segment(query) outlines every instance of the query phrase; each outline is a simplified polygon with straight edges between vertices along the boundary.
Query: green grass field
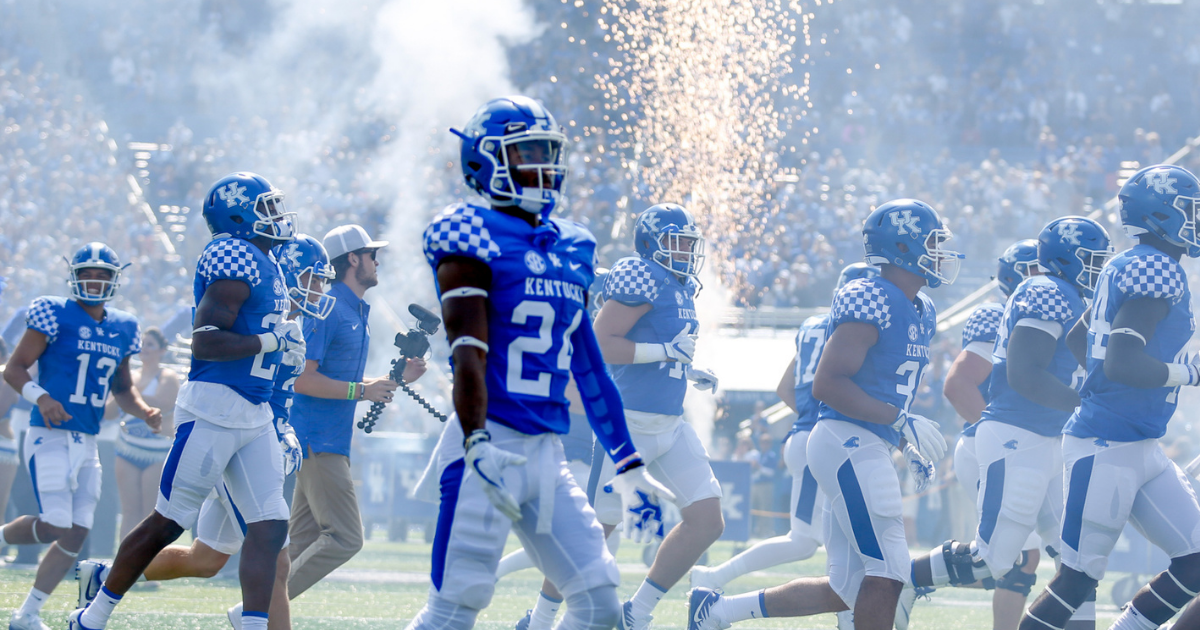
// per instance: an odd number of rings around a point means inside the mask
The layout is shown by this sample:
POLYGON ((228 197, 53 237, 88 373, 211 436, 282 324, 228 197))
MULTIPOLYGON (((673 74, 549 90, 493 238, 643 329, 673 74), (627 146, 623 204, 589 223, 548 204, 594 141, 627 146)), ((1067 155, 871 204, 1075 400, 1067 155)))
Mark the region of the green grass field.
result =
MULTIPOLYGON (((293 625, 298 629, 402 628, 424 602, 428 587, 429 546, 418 542, 390 543, 378 532, 359 555, 339 571, 292 603, 293 625)), ((163 583, 156 591, 135 591, 127 595, 108 627, 112 629, 216 629, 229 628, 223 611, 241 598, 236 579, 190 579, 163 583)), ((972 630, 990 628, 990 594, 979 590, 945 589, 918 603, 911 626, 914 630, 937 629, 972 630)), ((478 626, 490 630, 509 629, 532 604, 542 577, 533 569, 508 576, 499 583, 491 606, 480 615, 478 626)), ((813 559, 746 576, 728 585, 726 592, 739 593, 783 583, 793 577, 823 574, 824 556, 819 552, 813 559)), ((20 605, 33 581, 32 569, 0 569, 0 601, 6 612, 20 605)), ((664 600, 656 610, 653 628, 683 628, 686 624, 686 577, 664 600)), ((621 597, 629 597, 645 575, 640 545, 623 544, 618 557, 622 572, 621 597)), ((71 579, 59 586, 42 615, 45 622, 55 628, 66 628, 65 617, 75 606, 77 584, 71 579)), ((836 625, 833 615, 797 619, 762 620, 737 626, 740 630, 832 628, 836 625)), ((1098 627, 1106 628, 1117 612, 1109 596, 1113 580, 1124 576, 1116 573, 1101 584, 1098 627)), ((731 543, 718 543, 710 552, 711 562, 727 561, 735 549, 731 543)), ((1035 594, 1053 573, 1043 565, 1035 594)), ((518 543, 512 538, 510 549, 518 543)))

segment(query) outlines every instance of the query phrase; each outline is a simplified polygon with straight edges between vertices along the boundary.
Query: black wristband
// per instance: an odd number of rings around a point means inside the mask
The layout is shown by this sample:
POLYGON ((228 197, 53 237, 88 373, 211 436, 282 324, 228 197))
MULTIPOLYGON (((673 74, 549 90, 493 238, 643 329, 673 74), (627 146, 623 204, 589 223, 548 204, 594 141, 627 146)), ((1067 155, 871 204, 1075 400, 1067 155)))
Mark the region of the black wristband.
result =
POLYGON ((463 443, 464 449, 469 451, 472 446, 481 442, 491 442, 491 434, 485 429, 476 429, 466 436, 463 443))

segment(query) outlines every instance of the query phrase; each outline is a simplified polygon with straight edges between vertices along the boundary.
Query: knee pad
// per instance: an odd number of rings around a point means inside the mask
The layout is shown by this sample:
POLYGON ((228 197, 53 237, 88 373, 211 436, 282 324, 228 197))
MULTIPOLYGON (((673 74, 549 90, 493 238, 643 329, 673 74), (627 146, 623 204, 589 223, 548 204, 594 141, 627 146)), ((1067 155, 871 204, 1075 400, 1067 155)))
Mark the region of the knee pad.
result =
POLYGON ((1026 573, 1019 568, 1013 568, 1003 576, 995 580, 995 588, 1012 591, 1026 597, 1030 594, 1032 586, 1036 583, 1036 574, 1032 574, 1026 573))
POLYGON ((455 604, 440 598, 431 591, 431 595, 427 602, 408 625, 406 630, 471 630, 474 626, 478 610, 455 604))
POLYGON ((1001 502, 1000 515, 1017 523, 1035 523, 1040 509, 1045 499, 1046 490, 1049 480, 1048 475, 1038 469, 1014 466, 1006 472, 1007 479, 1004 485, 1004 494, 1001 502))
POLYGON ((566 614, 555 630, 609 630, 618 625, 621 612, 621 604, 614 586, 601 586, 574 594, 566 599, 566 614))
POLYGON ((954 586, 966 586, 979 580, 974 571, 978 568, 984 573, 988 573, 983 561, 978 561, 972 556, 970 543, 958 543, 951 540, 942 544, 942 559, 946 567, 946 571, 949 576, 950 584, 954 586))

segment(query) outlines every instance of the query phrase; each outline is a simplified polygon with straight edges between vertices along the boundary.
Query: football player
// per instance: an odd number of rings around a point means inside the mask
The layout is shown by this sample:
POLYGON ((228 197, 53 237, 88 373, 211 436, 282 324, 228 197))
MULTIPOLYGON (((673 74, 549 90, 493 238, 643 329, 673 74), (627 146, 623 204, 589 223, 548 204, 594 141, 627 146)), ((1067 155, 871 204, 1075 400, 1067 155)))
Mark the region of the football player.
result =
POLYGON ((1081 392, 1082 401, 1065 425, 1062 443, 1066 496, 1061 532, 1061 563, 1055 576, 1030 607, 1020 624, 1022 630, 1062 629, 1104 576, 1109 555, 1129 520, 1172 559, 1168 568, 1139 591, 1111 628, 1122 630, 1158 628, 1200 592, 1200 508, 1189 481, 1158 444, 1176 407, 1180 387, 1200 385, 1200 370, 1184 350, 1194 330, 1189 283, 1179 259, 1200 256, 1200 239, 1196 234, 1195 214, 1200 198, 1200 183, 1192 173, 1175 165, 1154 165, 1138 171, 1119 190, 1120 215, 1125 231, 1139 243, 1112 258, 1101 272, 1090 312, 1070 332, 1068 340, 1078 357, 1086 357, 1087 374, 1081 392))
MULTIPOLYGON (((980 520, 973 544, 950 541, 914 563, 914 580, 919 586, 966 585, 986 575, 995 581, 994 610, 1007 604, 1001 595, 1006 590, 1027 598, 1036 575, 1021 569, 1026 561, 1021 552, 1035 530, 1053 555, 1059 554, 1058 532, 1063 512, 1061 450, 1061 429, 1080 401, 1073 382, 1079 363, 1067 344, 1066 335, 1085 309, 1083 301, 1093 295, 1101 269, 1111 254, 1107 231, 1090 218, 1068 216, 1051 221, 1038 235, 1038 267, 1046 272, 1024 280, 1008 299, 994 348, 989 402, 980 419, 975 440, 975 452, 978 463, 978 505, 980 520)), ((1094 627, 1094 599, 1091 604, 1075 612, 1071 627, 1094 627)))
MULTIPOLYGON (((145 571, 143 577, 151 581, 193 577, 213 577, 224 567, 230 557, 239 551, 245 538, 244 524, 226 486, 222 482, 202 504, 196 527, 196 537, 190 546, 171 545, 160 551, 145 571)), ((288 319, 298 321, 304 316, 325 319, 337 298, 326 294, 327 283, 335 277, 322 243, 305 234, 297 234, 292 242, 274 247, 273 253, 283 272, 291 305, 288 319)), ((302 452, 294 431, 288 422, 295 381, 304 368, 304 364, 294 365, 280 364, 270 401, 276 432, 283 453, 285 477, 299 470, 303 462, 302 452)), ((278 558, 268 626, 271 630, 290 628, 290 613, 286 588, 290 565, 286 545, 278 558)), ((94 598, 107 576, 109 563, 98 561, 81 561, 78 570, 80 606, 84 606, 94 598)), ((242 603, 228 610, 229 621, 234 628, 241 628, 242 603)))
POLYGON ((462 131, 452 130, 462 140, 461 165, 467 184, 490 202, 490 208, 469 203, 454 204, 433 218, 424 233, 424 251, 434 273, 451 350, 457 422, 448 422, 433 456, 440 474, 441 503, 432 552, 431 589, 426 603, 407 627, 414 630, 469 629, 494 593, 497 566, 510 530, 515 532, 537 567, 562 594, 568 607, 562 628, 608 630, 619 621, 618 569, 587 499, 570 474, 558 436, 568 432, 569 414, 565 389, 570 376, 576 381, 588 420, 619 471, 613 484, 630 505, 643 496, 672 498, 670 492, 649 477, 626 429, 619 392, 607 373, 587 313, 587 287, 592 283, 596 241, 581 224, 548 216, 559 199, 565 171, 565 135, 545 107, 528 97, 515 96, 491 100, 480 108, 462 131))
MULTIPOLYGON (((683 403, 689 380, 698 388, 716 391, 717 377, 692 365, 698 324, 694 299, 701 286, 696 278, 704 262, 705 241, 690 212, 678 204, 663 203, 644 210, 636 221, 634 239, 637 255, 618 259, 605 281, 603 305, 596 319, 596 334, 621 395, 634 445, 645 459, 650 473, 672 491, 683 520, 665 537, 645 580, 622 609, 621 630, 645 630, 657 603, 722 533, 724 526, 720 505, 721 490, 708 462, 708 456, 694 429, 683 420, 683 403)), ((624 521, 623 536, 643 540, 662 535, 661 505, 640 505, 634 514, 613 493, 599 493, 595 501, 598 520, 610 529, 624 521)), ((612 465, 605 461, 602 481, 612 477, 612 465)))
MULTIPOLYGON (((798 415, 785 440, 784 447, 785 464, 792 478, 791 501, 791 528, 788 534, 762 541, 717 567, 694 566, 691 570, 691 586, 720 589, 727 583, 747 573, 810 558, 822 542, 821 519, 825 499, 807 466, 806 446, 809 434, 816 422, 818 402, 812 397, 812 382, 827 336, 828 313, 807 318, 800 327, 795 342, 797 353, 788 366, 777 388, 780 399, 798 415)), ((835 293, 849 281, 879 276, 877 268, 858 261, 845 267, 838 278, 835 293)))
POLYGON ((882 630, 892 628, 901 592, 908 581, 910 564, 901 511, 901 489, 889 449, 907 441, 926 480, 932 479, 933 464, 945 455, 946 444, 935 422, 908 411, 929 358, 929 343, 937 327, 933 303, 919 289, 953 283, 963 256, 945 247, 952 235, 933 208, 918 200, 902 199, 882 204, 869 215, 863 228, 867 263, 879 266, 881 277, 850 281, 835 295, 828 325, 829 335, 813 381, 813 396, 819 400, 818 421, 808 437, 808 467, 830 503, 823 522, 829 577, 798 579, 782 586, 728 598, 713 589, 695 588, 689 598, 689 630, 724 628, 737 621, 771 616, 788 617, 852 610, 855 629, 882 630))
POLYGON ((164 467, 156 509, 124 539, 101 587, 92 602, 69 615, 70 629, 93 630, 104 629, 114 608, 160 551, 195 524, 204 501, 216 487, 226 488, 247 526, 240 570, 244 606, 242 628, 267 628, 278 555, 287 537, 288 507, 283 497, 284 465, 269 403, 281 361, 293 366, 304 361, 304 342, 298 323, 286 319, 289 306, 283 275, 270 250, 274 245, 293 240, 293 213, 285 212, 282 193, 260 176, 242 171, 226 176, 214 184, 204 199, 203 215, 213 236, 198 261, 194 283, 195 310, 190 378, 181 388, 176 405, 176 437, 164 467))
POLYGON ((23 450, 39 508, 38 516, 23 516, 0 528, 0 545, 52 544, 38 567, 34 585, 21 607, 13 612, 8 626, 16 630, 45 629, 39 614, 47 598, 71 567, 92 525, 101 485, 101 470, 96 441, 110 389, 120 408, 157 431, 161 424, 161 411, 146 404, 133 384, 129 358, 140 351, 141 334, 138 322, 132 315, 105 305, 116 296, 123 268, 116 253, 101 242, 92 242, 79 249, 69 262, 70 299, 51 296, 35 298, 26 314, 26 329, 3 373, 7 383, 33 405, 23 450), (35 382, 28 370, 36 363, 39 375, 35 382))

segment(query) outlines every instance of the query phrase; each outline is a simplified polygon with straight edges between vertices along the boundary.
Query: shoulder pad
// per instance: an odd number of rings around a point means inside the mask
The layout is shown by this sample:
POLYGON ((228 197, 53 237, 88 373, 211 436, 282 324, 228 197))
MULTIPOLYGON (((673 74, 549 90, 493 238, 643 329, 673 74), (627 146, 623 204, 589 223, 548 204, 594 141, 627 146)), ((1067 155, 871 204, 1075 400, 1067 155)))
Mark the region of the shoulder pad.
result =
POLYGON ((833 325, 849 322, 859 322, 873 324, 883 330, 891 326, 890 306, 885 288, 872 279, 857 279, 848 283, 837 293, 831 307, 830 320, 833 325))
POLYGON ((1020 284, 1012 297, 1012 308, 1017 319, 1033 318, 1060 323, 1066 325, 1073 322, 1077 315, 1073 301, 1069 297, 1053 278, 1046 276, 1035 276, 1020 284))
POLYGON ((993 342, 997 336, 999 327, 1003 314, 1003 307, 995 303, 989 303, 980 306, 971 314, 964 326, 962 333, 962 348, 974 342, 993 342))
POLYGON ((605 279, 604 290, 605 299, 615 299, 621 303, 641 304, 654 302, 661 290, 663 280, 654 272, 655 268, 662 269, 657 265, 650 263, 639 257, 626 257, 617 261, 605 279))
POLYGON ((26 314, 26 327, 39 331, 52 340, 56 338, 59 330, 58 314, 65 303, 65 299, 56 297, 40 297, 33 300, 26 314))
POLYGON ((427 261, 436 268, 443 257, 451 255, 464 256, 477 259, 485 263, 492 261, 501 254, 500 248, 486 225, 485 214, 487 210, 463 203, 450 206, 432 219, 423 234, 423 248, 427 261))
POLYGON ((1117 288, 1127 296, 1163 299, 1167 299, 1174 303, 1181 300, 1187 288, 1186 276, 1179 263, 1165 254, 1153 254, 1133 257, 1120 269, 1116 272, 1115 283, 1117 288))
POLYGON ((242 239, 229 237, 213 240, 206 247, 199 260, 196 273, 210 282, 227 279, 244 281, 252 286, 257 286, 261 277, 258 261, 251 250, 254 246, 242 239))

